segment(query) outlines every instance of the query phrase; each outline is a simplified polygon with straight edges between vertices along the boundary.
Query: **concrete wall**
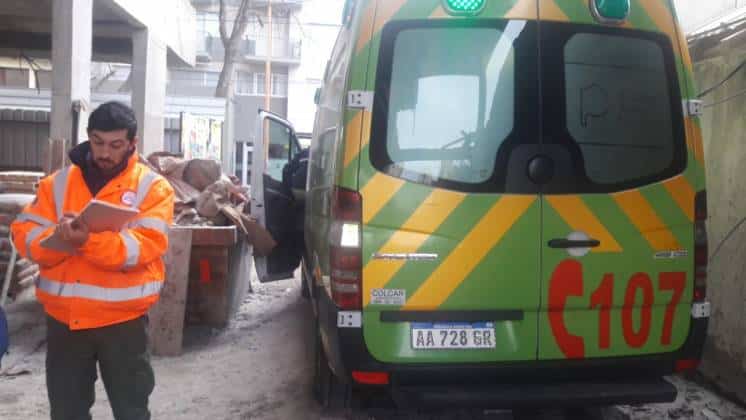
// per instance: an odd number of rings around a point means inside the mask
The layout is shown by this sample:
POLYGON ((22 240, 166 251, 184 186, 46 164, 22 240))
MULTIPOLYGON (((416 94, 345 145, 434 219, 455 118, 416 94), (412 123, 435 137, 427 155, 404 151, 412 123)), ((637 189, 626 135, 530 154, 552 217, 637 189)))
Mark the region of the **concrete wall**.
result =
MULTIPOLYGON (((702 122, 707 164, 707 181, 709 214, 710 218, 708 223, 711 258, 710 263, 708 291, 713 308, 702 371, 726 390, 736 394, 742 401, 746 401, 746 223, 739 225, 746 217, 746 184, 744 177, 746 170, 746 119, 743 111, 746 107, 746 96, 741 95, 724 103, 707 107, 702 122)), ((695 77, 700 91, 716 84, 746 58, 746 48, 739 51, 733 50, 720 57, 697 63, 695 67, 695 77)), ((706 104, 712 104, 726 99, 746 89, 746 72, 742 71, 722 88, 704 98, 706 104)))
POLYGON ((195 61, 196 49, 196 33, 195 10, 188 0, 160 0, 154 1, 132 0, 111 0, 113 4, 119 7, 122 11, 136 19, 138 23, 145 25, 151 31, 153 36, 169 48, 169 54, 187 64, 193 65, 195 61))
POLYGON ((685 32, 688 33, 722 15, 739 7, 746 6, 746 0, 674 0, 678 15, 685 32))

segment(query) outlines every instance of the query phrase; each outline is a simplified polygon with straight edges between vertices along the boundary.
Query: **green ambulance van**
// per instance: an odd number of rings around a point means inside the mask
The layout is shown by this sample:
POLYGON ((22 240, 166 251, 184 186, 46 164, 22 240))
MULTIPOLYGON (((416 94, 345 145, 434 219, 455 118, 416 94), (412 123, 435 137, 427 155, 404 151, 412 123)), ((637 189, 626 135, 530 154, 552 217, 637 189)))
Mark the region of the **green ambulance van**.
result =
POLYGON ((315 393, 323 404, 350 404, 370 390, 385 391, 398 403, 416 406, 521 407, 673 401, 677 391, 663 376, 696 368, 703 347, 710 310, 706 297, 707 253, 704 157, 691 62, 672 0, 348 0, 341 29, 319 92, 304 201, 295 197, 282 185, 282 170, 300 150, 291 124, 266 111, 259 114, 252 173, 252 211, 280 243, 269 256, 255 258, 261 282, 288 278, 301 266, 305 292, 311 296, 316 329, 315 393))

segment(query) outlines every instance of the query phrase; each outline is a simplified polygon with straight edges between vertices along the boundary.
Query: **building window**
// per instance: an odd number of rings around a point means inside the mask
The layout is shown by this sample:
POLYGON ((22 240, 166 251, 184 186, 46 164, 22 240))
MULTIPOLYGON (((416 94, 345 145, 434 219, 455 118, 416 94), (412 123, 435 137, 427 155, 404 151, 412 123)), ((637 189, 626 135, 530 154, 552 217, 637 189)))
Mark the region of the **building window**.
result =
POLYGON ((205 88, 215 88, 219 80, 219 72, 213 72, 187 71, 177 70, 173 70, 170 74, 170 83, 178 87, 205 88))
POLYGON ((286 97, 288 92, 288 76, 283 74, 272 74, 272 96, 286 97))
MULTIPOLYGON (((277 97, 286 97, 288 93, 288 76, 284 74, 279 74, 273 73, 271 83, 271 95, 277 97)), ((257 73, 256 77, 257 85, 257 95, 265 95, 265 77, 264 73, 257 73)))
POLYGON ((235 93, 241 95, 252 95, 256 93, 254 78, 254 73, 250 72, 238 71, 237 74, 235 88, 235 93))
POLYGON ((256 84, 257 88, 256 90, 257 94, 261 95, 265 95, 266 91, 265 86, 266 88, 265 73, 257 73, 256 76, 256 84))
POLYGON ((219 40, 220 37, 219 32, 219 18, 218 14, 212 13, 199 13, 196 17, 196 25, 198 42, 202 42, 202 47, 199 52, 204 51, 208 51, 210 47, 207 43, 214 42, 215 39, 219 40))

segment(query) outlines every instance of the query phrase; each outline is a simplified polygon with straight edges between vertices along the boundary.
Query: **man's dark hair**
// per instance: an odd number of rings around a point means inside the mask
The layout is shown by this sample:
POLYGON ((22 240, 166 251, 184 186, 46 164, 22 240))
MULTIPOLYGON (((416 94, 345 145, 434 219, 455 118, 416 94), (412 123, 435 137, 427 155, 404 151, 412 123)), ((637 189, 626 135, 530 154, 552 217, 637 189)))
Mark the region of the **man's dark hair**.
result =
POLYGON ((90 114, 88 122, 88 130, 97 130, 105 132, 127 129, 127 140, 133 140, 137 131, 137 123, 135 115, 132 109, 128 106, 120 102, 114 101, 110 101, 101 105, 90 114))

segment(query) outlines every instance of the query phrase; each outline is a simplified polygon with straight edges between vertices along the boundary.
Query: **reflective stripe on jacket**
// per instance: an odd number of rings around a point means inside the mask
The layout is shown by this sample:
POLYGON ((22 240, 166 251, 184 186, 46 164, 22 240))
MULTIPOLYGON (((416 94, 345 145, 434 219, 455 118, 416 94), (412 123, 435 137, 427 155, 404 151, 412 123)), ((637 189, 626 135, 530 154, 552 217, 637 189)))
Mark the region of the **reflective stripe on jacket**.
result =
POLYGON ((81 169, 75 165, 67 167, 44 179, 40 183, 35 201, 24 209, 11 226, 14 242, 20 254, 37 262, 41 269, 36 291, 37 296, 49 315, 73 329, 95 328, 120 323, 142 316, 158 299, 165 277, 165 268, 162 258, 167 251, 168 229, 172 221, 174 193, 167 181, 137 161, 137 153, 130 158, 127 168, 114 178, 94 197, 98 200, 138 208, 141 213, 119 232, 90 233, 89 240, 72 255, 42 247, 40 242, 53 233, 56 225, 67 212, 79 213, 93 197, 86 184, 81 169))

